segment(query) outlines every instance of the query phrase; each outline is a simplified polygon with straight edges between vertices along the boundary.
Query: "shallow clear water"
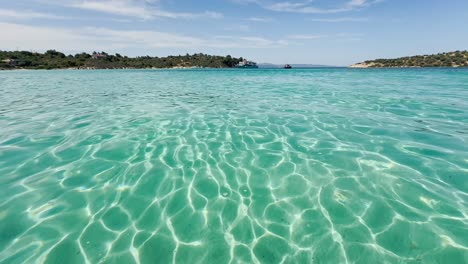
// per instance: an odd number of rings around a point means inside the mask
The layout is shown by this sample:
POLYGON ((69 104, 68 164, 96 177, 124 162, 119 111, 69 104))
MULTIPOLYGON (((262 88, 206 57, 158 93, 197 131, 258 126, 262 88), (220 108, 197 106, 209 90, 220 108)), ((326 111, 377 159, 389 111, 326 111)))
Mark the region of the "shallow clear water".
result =
POLYGON ((0 263, 297 263, 468 263, 468 70, 435 69, 427 70, 401 70, 297 69, 293 70, 198 70, 34 71, 0 72, 0 263))

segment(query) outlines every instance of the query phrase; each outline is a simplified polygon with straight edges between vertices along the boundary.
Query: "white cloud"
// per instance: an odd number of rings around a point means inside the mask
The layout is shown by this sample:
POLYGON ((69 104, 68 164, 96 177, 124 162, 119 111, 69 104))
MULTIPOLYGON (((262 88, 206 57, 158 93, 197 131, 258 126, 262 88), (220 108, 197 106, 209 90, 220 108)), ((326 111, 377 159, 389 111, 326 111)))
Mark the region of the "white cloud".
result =
POLYGON ((194 46, 201 46, 204 41, 198 38, 179 35, 170 33, 145 30, 115 30, 104 28, 87 28, 81 31, 92 37, 99 42, 106 42, 118 43, 122 46, 129 47, 161 48, 187 47, 194 46))
POLYGON ((104 28, 95 28, 91 27, 83 28, 44 27, 0 22, 0 29, 2 40, 0 43, 0 50, 29 50, 44 51, 50 49, 56 49, 65 52, 77 52, 98 50, 113 51, 117 51, 129 48, 133 50, 155 50, 161 48, 182 48, 193 49, 214 48, 262 48, 277 47, 281 45, 287 45, 287 42, 283 40, 272 40, 256 36, 220 36, 209 38, 202 38, 149 30, 119 30, 104 28))
POLYGON ((234 24, 236 25, 231 25, 224 28, 226 30, 231 31, 235 31, 246 32, 250 31, 250 27, 248 25, 238 24, 234 24))
POLYGON ((265 7, 266 9, 279 12, 288 12, 301 13, 314 14, 318 14, 337 13, 347 11, 347 8, 337 8, 325 9, 319 8, 312 6, 308 6, 308 2, 302 3, 280 2, 282 3, 276 3, 265 7))
POLYGON ((176 12, 166 11, 160 7, 159 1, 149 0, 67 0, 63 1, 53 0, 44 0, 50 4, 54 4, 74 8, 98 12, 121 16, 130 17, 146 20, 157 18, 187 19, 204 18, 211 18, 216 19, 223 18, 223 14, 218 12, 208 11, 200 13, 176 12))
POLYGON ((345 12, 350 11, 368 6, 375 3, 381 2, 383 0, 349 0, 341 4, 334 7, 318 7, 314 2, 314 0, 307 0, 299 2, 292 2, 288 1, 280 2, 272 2, 268 0, 234 0, 235 2, 244 4, 248 4, 253 3, 258 5, 265 9, 278 12, 290 12, 294 13, 315 14, 329 14, 345 12))
POLYGON ((257 22, 271 22, 272 20, 271 18, 257 17, 251 17, 247 19, 248 21, 257 22))
POLYGON ((348 22, 365 22, 370 20, 367 18, 363 18, 345 17, 339 17, 337 18, 315 18, 307 19, 308 21, 323 22, 333 23, 348 22))
POLYGON ((93 48, 106 47, 103 45, 101 46, 91 38, 85 35, 77 34, 73 30, 69 30, 58 28, 52 28, 29 26, 18 24, 0 23, 0 32, 2 40, 0 43, 0 50, 14 50, 18 49, 23 50, 35 50, 42 51, 50 49, 62 49, 66 51, 85 50, 92 50, 93 48), (89 44, 93 42, 93 46, 89 44))
POLYGON ((268 39, 263 37, 257 36, 215 36, 209 45, 214 47, 235 48, 272 48, 284 46, 288 45, 287 41, 282 39, 276 40, 268 39))
POLYGON ((83 1, 72 3, 68 6, 76 8, 108 13, 117 15, 133 17, 138 17, 144 19, 149 19, 153 17, 152 13, 142 5, 135 5, 130 1, 123 1, 109 0, 107 1, 83 1))
POLYGON ((297 35, 292 35, 288 36, 289 39, 304 40, 312 40, 325 38, 328 36, 324 35, 313 35, 303 34, 299 34, 297 35))
POLYGON ((352 40, 356 41, 358 40, 362 40, 363 34, 345 33, 338 33, 336 34, 321 35, 317 34, 302 34, 290 35, 286 38, 293 40, 305 40, 303 41, 314 40, 322 39, 326 38, 336 40, 352 40))
POLYGON ((348 2, 349 7, 350 6, 354 6, 358 7, 367 5, 371 1, 367 0, 352 0, 348 2))
POLYGON ((232 0, 230 1, 238 4, 259 4, 259 5, 261 4, 261 0, 232 0))
POLYGON ((261 37, 252 36, 248 36, 246 37, 240 37, 239 39, 247 43, 256 43, 257 46, 267 47, 270 46, 282 45, 286 44, 281 41, 274 41, 261 37))
POLYGON ((0 18, 5 19, 17 19, 21 20, 42 19, 65 19, 65 17, 61 16, 57 16, 52 14, 35 12, 31 11, 19 11, 7 9, 0 9, 0 18))
POLYGON ((308 4, 312 1, 307 1, 303 2, 281 2, 265 5, 264 7, 271 10, 276 11, 283 11, 290 12, 296 10, 303 10, 311 7, 308 7, 308 4))

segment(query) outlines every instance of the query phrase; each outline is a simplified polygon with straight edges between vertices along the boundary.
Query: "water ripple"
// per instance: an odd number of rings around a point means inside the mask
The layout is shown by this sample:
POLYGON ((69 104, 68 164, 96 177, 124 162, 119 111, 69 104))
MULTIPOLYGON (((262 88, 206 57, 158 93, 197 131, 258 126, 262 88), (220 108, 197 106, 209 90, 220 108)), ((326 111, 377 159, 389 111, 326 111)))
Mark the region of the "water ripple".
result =
POLYGON ((0 73, 0 128, 0 263, 10 263, 279 263, 464 263, 468 261, 468 103, 468 72, 464 70, 372 70, 316 69, 287 71, 275 70, 87 71, 29 71, 0 73))

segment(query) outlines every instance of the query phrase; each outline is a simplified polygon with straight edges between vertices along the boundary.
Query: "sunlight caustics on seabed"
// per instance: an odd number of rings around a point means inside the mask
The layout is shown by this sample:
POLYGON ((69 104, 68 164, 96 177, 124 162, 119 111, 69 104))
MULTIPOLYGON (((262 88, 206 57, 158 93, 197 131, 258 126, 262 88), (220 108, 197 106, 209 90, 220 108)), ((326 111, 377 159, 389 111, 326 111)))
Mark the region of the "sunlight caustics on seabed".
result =
POLYGON ((436 69, 377 70, 325 69, 288 70, 159 70, 33 71, 0 72, 0 263, 381 263, 468 263, 468 70, 436 69))

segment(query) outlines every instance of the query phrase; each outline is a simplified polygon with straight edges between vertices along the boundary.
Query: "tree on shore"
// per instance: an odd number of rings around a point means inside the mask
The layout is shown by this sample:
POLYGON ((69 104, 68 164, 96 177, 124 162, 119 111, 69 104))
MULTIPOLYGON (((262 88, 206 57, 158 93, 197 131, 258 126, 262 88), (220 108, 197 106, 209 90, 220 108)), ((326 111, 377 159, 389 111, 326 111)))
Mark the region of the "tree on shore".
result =
POLYGON ((231 56, 214 56, 200 53, 191 55, 190 54, 164 57, 157 57, 145 56, 132 58, 116 53, 114 56, 103 51, 99 53, 95 51, 91 54, 85 53, 80 53, 68 56, 61 52, 52 49, 42 53, 35 53, 27 51, 0 51, 0 69, 13 69, 17 68, 32 69, 50 69, 73 68, 77 67, 82 68, 110 69, 123 68, 160 68, 183 67, 199 67, 222 68, 231 68, 238 64, 243 58, 235 58, 231 56))
POLYGON ((369 65, 371 67, 466 67, 468 64, 468 51, 456 51, 454 52, 448 52, 431 55, 421 55, 409 57, 403 57, 395 59, 380 59, 365 61, 364 63, 369 65))

